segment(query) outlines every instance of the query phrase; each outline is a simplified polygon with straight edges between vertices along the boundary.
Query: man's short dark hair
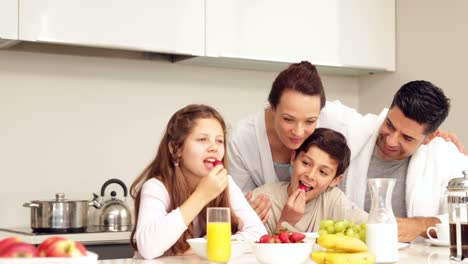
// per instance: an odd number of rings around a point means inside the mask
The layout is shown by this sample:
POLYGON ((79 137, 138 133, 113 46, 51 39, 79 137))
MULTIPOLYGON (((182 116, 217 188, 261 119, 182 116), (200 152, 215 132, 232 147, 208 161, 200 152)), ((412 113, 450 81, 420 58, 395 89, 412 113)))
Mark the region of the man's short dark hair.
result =
POLYGON ((391 107, 396 106, 403 112, 405 116, 425 126, 424 134, 428 135, 437 130, 444 121, 448 115, 450 106, 450 99, 446 97, 444 93, 441 89, 430 82, 421 80, 413 81, 404 84, 398 91, 394 97, 391 107))
POLYGON ((346 138, 340 133, 331 129, 323 128, 317 128, 312 135, 307 138, 303 143, 296 151, 295 158, 302 152, 307 152, 311 146, 316 146, 331 156, 335 160, 338 162, 335 177, 343 174, 348 167, 349 166, 351 153, 346 141, 346 138))

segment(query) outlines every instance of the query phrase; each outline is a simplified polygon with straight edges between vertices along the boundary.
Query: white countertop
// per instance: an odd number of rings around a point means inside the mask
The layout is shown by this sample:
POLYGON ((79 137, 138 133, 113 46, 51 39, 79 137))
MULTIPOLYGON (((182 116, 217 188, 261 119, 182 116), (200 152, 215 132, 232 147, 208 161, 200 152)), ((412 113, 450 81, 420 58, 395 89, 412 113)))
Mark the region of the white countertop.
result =
POLYGON ((65 234, 32 235, 29 235, 12 232, 0 231, 0 240, 1 240, 7 237, 15 236, 19 238, 23 241, 33 244, 39 244, 46 239, 52 236, 60 236, 71 239, 81 242, 86 245, 112 244, 128 244, 129 242, 131 232, 109 232, 87 233, 65 234))
MULTIPOLYGON (((407 247, 399 250, 399 261, 396 263, 407 264, 421 263, 432 264, 450 264, 449 255, 449 247, 439 247, 426 244, 423 239, 419 239, 412 243, 407 247)), ((201 260, 197 255, 188 255, 186 256, 168 257, 164 257, 152 260, 126 259, 102 260, 98 261, 99 264, 156 264, 177 263, 204 264, 209 262, 205 260, 201 260)), ((250 253, 248 253, 230 261, 231 264, 251 264, 258 263, 254 255, 250 253)), ((315 263, 309 259, 308 264, 315 263)))

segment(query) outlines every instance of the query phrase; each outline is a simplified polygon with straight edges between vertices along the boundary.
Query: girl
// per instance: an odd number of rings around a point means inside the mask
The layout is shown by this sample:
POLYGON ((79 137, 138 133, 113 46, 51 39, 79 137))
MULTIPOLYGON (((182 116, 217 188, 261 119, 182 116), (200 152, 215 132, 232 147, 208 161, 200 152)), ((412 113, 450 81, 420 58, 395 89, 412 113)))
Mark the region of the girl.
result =
POLYGON ((219 113, 211 107, 204 105, 190 105, 174 113, 169 121, 155 158, 132 185, 130 190, 135 202, 136 218, 136 226, 131 235, 132 244, 142 258, 151 259, 163 255, 167 256, 184 254, 189 248, 186 239, 206 236, 206 207, 231 207, 231 227, 234 238, 245 240, 257 240, 261 235, 266 233, 265 227, 244 197, 241 191, 234 183, 222 164, 218 164, 218 160, 225 161, 225 124, 219 113))

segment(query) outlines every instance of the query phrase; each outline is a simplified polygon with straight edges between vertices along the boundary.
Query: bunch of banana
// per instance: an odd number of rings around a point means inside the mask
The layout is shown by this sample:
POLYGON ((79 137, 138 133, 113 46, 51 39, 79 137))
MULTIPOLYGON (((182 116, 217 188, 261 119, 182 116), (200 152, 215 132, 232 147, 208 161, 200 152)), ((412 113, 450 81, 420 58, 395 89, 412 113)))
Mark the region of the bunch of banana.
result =
POLYGON ((322 235, 317 238, 317 244, 327 249, 327 251, 316 251, 311 253, 312 260, 319 264, 367 264, 371 264, 375 263, 375 255, 368 251, 366 244, 359 239, 353 237, 343 236, 332 234, 328 234, 326 235, 322 235))

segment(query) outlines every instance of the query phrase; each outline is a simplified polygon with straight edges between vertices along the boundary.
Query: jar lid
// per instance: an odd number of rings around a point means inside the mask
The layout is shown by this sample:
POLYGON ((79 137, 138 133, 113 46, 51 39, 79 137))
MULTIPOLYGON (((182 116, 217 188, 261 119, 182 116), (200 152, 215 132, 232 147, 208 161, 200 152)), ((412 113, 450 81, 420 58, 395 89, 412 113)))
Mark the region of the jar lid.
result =
POLYGON ((461 191, 468 190, 468 170, 461 171, 464 176, 465 177, 455 178, 449 181, 447 188, 450 191, 461 191))

